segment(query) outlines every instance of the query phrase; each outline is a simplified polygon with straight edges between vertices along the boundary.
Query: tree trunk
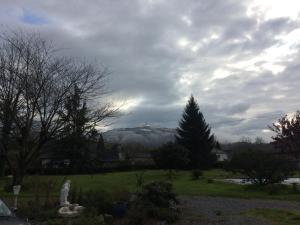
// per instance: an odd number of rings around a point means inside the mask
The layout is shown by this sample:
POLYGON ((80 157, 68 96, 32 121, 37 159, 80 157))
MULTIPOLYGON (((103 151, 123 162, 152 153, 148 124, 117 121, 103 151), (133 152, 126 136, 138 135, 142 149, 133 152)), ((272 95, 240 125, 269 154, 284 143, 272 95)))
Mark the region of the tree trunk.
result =
POLYGON ((297 158, 298 164, 298 168, 299 178, 300 180, 300 160, 298 159, 297 158))
POLYGON ((5 174, 5 159, 4 158, 0 156, 0 178, 4 176, 5 174))
POLYGON ((12 183, 13 187, 15 185, 22 185, 24 177, 25 177, 25 170, 19 168, 15 170, 13 174, 13 178, 12 183))
POLYGON ((172 169, 169 169, 168 172, 168 179, 172 180, 173 178, 173 173, 172 169))

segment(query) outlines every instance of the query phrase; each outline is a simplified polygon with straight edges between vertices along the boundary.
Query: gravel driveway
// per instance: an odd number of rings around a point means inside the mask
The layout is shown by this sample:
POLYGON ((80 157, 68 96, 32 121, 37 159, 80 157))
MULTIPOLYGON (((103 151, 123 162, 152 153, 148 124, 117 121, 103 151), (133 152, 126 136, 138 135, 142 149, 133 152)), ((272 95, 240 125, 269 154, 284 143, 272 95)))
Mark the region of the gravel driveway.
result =
POLYGON ((217 197, 189 197, 185 196, 181 198, 183 209, 184 220, 177 224, 180 225, 246 225, 271 225, 272 223, 267 220, 241 215, 241 213, 252 209, 261 208, 275 209, 292 210, 300 210, 300 204, 296 202, 281 201, 275 200, 247 199, 240 199, 217 197))

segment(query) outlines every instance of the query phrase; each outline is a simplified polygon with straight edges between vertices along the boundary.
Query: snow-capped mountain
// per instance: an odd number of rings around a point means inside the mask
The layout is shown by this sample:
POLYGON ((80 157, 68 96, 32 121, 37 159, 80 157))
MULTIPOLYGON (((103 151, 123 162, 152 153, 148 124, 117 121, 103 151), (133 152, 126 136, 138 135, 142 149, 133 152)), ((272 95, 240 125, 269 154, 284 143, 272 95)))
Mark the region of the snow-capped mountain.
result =
POLYGON ((148 126, 144 126, 142 127, 128 128, 124 128, 114 129, 103 133, 104 140, 111 143, 117 143, 121 144, 136 143, 141 144, 148 147, 157 147, 168 142, 174 142, 175 138, 176 131, 175 129, 165 128, 159 128, 148 126))

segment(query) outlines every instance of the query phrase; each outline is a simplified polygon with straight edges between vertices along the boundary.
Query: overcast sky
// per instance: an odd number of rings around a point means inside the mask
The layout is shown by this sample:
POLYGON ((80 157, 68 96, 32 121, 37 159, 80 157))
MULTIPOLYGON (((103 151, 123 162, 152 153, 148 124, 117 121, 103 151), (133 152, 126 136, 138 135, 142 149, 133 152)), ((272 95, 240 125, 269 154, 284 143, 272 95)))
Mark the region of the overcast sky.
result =
POLYGON ((112 71, 107 88, 113 92, 113 99, 126 103, 122 110, 126 115, 116 120, 112 127, 133 127, 147 124, 163 127, 176 127, 184 106, 191 93, 195 96, 208 122, 220 140, 237 140, 243 136, 255 137, 262 136, 266 139, 272 135, 268 130, 267 126, 284 114, 293 112, 300 108, 300 47, 300 26, 299 21, 300 1, 293 0, 140 0, 0 0, 0 30, 19 28, 38 31, 65 49, 66 54, 83 57, 88 60, 98 60, 112 71))

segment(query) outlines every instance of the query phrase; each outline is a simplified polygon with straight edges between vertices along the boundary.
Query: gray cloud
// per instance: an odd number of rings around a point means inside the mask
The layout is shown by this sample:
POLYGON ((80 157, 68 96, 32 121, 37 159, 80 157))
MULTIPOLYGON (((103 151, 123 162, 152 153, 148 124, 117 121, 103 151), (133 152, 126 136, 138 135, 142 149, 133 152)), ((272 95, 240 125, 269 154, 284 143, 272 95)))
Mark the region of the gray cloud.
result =
POLYGON ((206 118, 220 139, 238 139, 242 136, 259 136, 270 137, 270 134, 261 131, 282 114, 296 110, 298 106, 300 78, 298 73, 300 66, 299 38, 290 39, 288 35, 299 28, 299 20, 288 17, 279 17, 264 19, 264 14, 258 10, 252 15, 246 14, 252 1, 224 0, 197 0, 179 1, 154 0, 80 1, 33 1, 3 0, 0 4, 1 30, 19 28, 38 31, 64 49, 64 54, 99 62, 110 68, 112 74, 107 85, 117 99, 131 100, 140 99, 139 104, 127 110, 127 114, 113 123, 113 127, 131 127, 146 123, 162 126, 175 127, 180 118, 186 99, 191 93, 195 95, 206 118), (274 73, 276 67, 282 69, 274 73))

